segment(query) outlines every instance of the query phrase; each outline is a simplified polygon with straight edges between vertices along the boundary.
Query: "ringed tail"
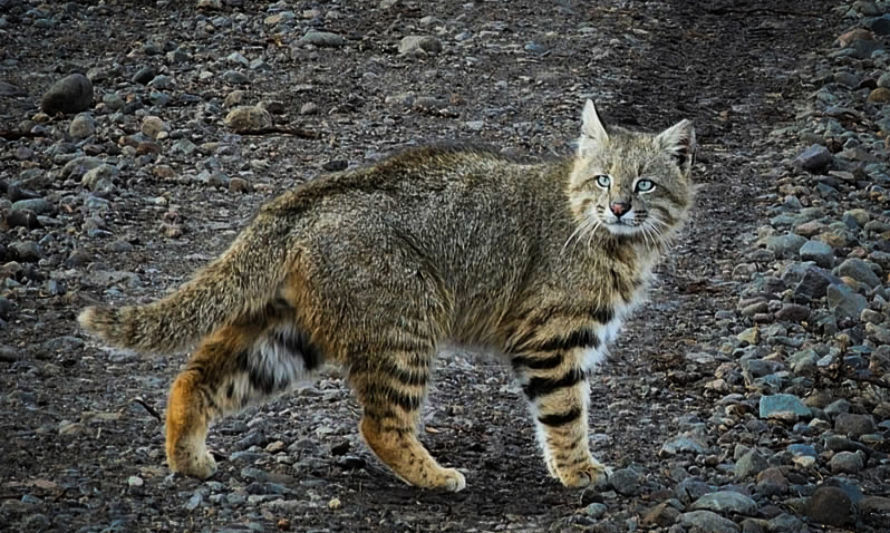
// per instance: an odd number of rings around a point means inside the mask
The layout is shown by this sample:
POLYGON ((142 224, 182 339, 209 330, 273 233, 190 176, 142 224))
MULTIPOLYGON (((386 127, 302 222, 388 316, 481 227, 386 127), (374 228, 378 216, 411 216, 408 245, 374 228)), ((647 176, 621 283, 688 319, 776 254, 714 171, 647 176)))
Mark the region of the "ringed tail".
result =
POLYGON ((142 352, 169 353, 189 347, 202 337, 242 316, 259 312, 274 298, 288 273, 292 251, 289 245, 288 228, 281 219, 259 217, 245 229, 222 255, 197 272, 192 279, 164 298, 145 305, 119 307, 91 306, 84 309, 77 318, 81 327, 113 346, 142 352))

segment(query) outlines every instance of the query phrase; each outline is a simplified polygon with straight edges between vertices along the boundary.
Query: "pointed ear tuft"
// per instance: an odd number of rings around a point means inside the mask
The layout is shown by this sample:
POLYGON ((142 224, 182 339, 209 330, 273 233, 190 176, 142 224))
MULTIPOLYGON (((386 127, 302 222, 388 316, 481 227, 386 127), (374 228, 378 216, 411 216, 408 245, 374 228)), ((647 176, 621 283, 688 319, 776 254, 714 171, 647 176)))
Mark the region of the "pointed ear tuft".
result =
POLYGON ((682 170, 687 171, 692 166, 696 149, 695 138, 695 134, 692 122, 686 119, 684 119, 677 123, 656 136, 655 141, 656 145, 670 154, 676 161, 678 165, 682 170))
POLYGON ((588 151, 592 148, 607 143, 609 139, 608 134, 598 115, 595 107, 592 101, 588 99, 584 106, 582 114, 582 134, 579 140, 579 151, 583 153, 588 151))

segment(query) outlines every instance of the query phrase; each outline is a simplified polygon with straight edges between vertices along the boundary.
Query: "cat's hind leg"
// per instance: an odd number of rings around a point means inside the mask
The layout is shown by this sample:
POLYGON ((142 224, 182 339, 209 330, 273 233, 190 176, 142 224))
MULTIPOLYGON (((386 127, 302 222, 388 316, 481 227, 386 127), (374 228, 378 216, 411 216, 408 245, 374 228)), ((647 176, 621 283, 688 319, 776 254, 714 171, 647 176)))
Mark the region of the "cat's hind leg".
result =
POLYGON ((216 464, 205 443, 209 425, 215 419, 286 391, 322 363, 322 358, 318 350, 294 326, 292 315, 286 314, 260 320, 244 321, 221 328, 204 339, 186 366, 173 383, 168 400, 166 422, 166 451, 168 464, 172 471, 203 479, 210 477, 216 470, 216 464))
POLYGON ((410 484, 423 488, 459 491, 465 488, 465 477, 455 469, 441 467, 417 438, 417 428, 430 374, 430 366, 434 353, 433 344, 417 340, 409 342, 403 339, 399 344, 386 343, 377 350, 370 350, 367 356, 353 358, 350 367, 349 379, 363 408, 363 416, 360 423, 360 432, 368 445, 381 461, 385 464, 400 478, 410 484))

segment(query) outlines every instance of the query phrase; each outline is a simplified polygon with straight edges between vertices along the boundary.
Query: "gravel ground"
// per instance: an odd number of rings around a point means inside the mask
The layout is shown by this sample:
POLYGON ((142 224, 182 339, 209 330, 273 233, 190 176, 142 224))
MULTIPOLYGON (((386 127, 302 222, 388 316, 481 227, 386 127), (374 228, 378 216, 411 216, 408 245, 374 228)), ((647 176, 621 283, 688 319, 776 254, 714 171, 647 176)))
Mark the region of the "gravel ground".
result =
POLYGON ((282 1, 273 4, 248 0, 56 2, 0 0, 0 397, 0 529, 12 531, 626 531, 713 532, 886 531, 890 518, 890 239, 890 2, 765 0, 544 2, 282 1), (281 400, 220 421, 209 438, 221 469, 209 482, 168 475, 164 464, 162 414, 167 387, 187 356, 147 357, 103 348, 75 329, 74 316, 87 303, 147 301, 175 286, 226 246, 263 200, 322 173, 370 163, 399 148, 433 141, 476 140, 531 159, 568 152, 578 131, 581 103, 593 97, 607 121, 658 131, 684 117, 695 120, 701 153, 694 172, 702 188, 693 219, 661 271, 649 305, 634 316, 593 385, 590 418, 594 454, 616 470, 608 488, 570 492, 546 476, 520 392, 504 366, 469 353, 442 354, 425 414, 425 442, 441 462, 464 469, 469 487, 459 494, 420 493, 389 476, 357 437, 358 408, 337 372, 281 400))

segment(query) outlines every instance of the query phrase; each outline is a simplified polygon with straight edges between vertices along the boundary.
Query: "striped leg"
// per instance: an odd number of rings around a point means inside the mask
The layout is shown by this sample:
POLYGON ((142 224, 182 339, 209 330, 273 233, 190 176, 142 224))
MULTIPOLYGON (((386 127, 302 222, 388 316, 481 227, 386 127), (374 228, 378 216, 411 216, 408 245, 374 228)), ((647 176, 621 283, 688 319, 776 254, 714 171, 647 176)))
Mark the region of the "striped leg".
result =
POLYGON ((587 349, 574 347, 578 338, 569 338, 556 343, 541 344, 538 349, 512 358, 512 363, 518 374, 535 419, 537 435, 550 474, 568 487, 581 487, 603 483, 608 478, 608 469, 591 456, 588 444, 588 417, 589 387, 587 376, 591 351, 596 351, 598 343, 593 341, 587 349))
POLYGON ((465 477, 455 469, 441 467, 417 438, 416 431, 430 374, 430 365, 434 352, 434 346, 430 343, 425 346, 381 347, 377 350, 370 351, 363 357, 354 357, 350 365, 349 379, 363 408, 363 415, 360 425, 361 434, 374 453, 403 481, 422 488, 458 491, 465 487, 465 477))
POLYGON ((172 386, 168 401, 166 421, 166 450, 168 464, 171 470, 203 479, 212 476, 216 470, 215 461, 206 448, 205 440, 210 423, 223 415, 239 411, 247 405, 267 399, 285 391, 322 363, 321 355, 315 347, 288 322, 269 324, 236 324, 224 327, 211 335, 201 343, 184 371, 180 373, 172 386))

